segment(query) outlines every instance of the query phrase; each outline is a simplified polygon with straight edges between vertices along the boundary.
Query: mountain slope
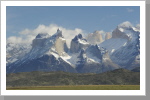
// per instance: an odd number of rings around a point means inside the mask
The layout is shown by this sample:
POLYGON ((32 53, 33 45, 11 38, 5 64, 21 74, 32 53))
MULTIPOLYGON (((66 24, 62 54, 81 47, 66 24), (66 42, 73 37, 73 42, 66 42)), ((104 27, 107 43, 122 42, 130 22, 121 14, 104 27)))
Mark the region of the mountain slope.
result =
POLYGON ((21 44, 7 43, 6 48, 6 61, 7 65, 8 65, 18 60, 19 59, 21 59, 24 55, 30 51, 31 47, 29 44, 21 44))
POLYGON ((50 36, 47 34, 38 34, 34 40, 33 40, 32 44, 32 48, 28 54, 27 54, 21 59, 15 62, 8 66, 7 67, 7 73, 25 72, 44 70, 45 71, 59 71, 59 70, 71 72, 76 72, 76 70, 69 64, 59 57, 61 56, 65 56, 67 55, 66 53, 68 49, 66 44, 65 40, 62 35, 62 32, 58 29, 56 33, 52 36, 50 36), (60 47, 59 49, 57 48, 60 47))
POLYGON ((100 31, 95 31, 95 32, 88 34, 87 39, 87 41, 91 44, 96 45, 94 44, 98 44, 104 41, 102 34, 102 32, 100 31))
POLYGON ((71 42, 70 52, 72 53, 76 53, 80 52, 81 49, 85 49, 90 45, 87 41, 87 40, 83 38, 81 34, 79 34, 73 38, 71 42))
POLYGON ((93 42, 96 43, 100 43, 98 44, 94 44, 90 43, 80 34, 77 35, 72 39, 70 47, 67 47, 66 40, 63 36, 62 31, 58 29, 56 33, 54 35, 50 36, 50 35, 46 33, 42 33, 38 34, 32 42, 30 49, 25 49, 27 48, 20 49, 21 46, 17 47, 16 45, 16 49, 11 49, 9 48, 10 46, 7 47, 7 51, 9 51, 7 57, 7 68, 6 66, 7 73, 27 72, 36 71, 61 71, 77 73, 102 73, 107 71, 111 71, 116 69, 123 68, 131 70, 137 67, 140 67, 140 40, 139 38, 140 32, 139 28, 133 27, 129 22, 125 22, 119 25, 118 25, 116 29, 112 32, 112 36, 111 38, 110 34, 106 34, 106 40, 102 42, 102 36, 100 32, 99 31, 95 31, 90 39, 92 39, 92 37, 96 37, 94 41, 100 41, 98 42, 93 42), (99 42, 101 41, 102 43, 99 42))
POLYGON ((139 41, 139 34, 140 34, 139 30, 134 27, 128 22, 125 22, 119 25, 118 26, 112 33, 112 38, 107 40, 100 44, 98 45, 105 48, 109 51, 109 52, 111 60, 115 63, 119 65, 123 68, 131 69, 135 67, 139 67, 138 66, 134 66, 132 65, 134 61, 135 61, 137 56, 139 56, 140 52, 139 41), (132 67, 132 68, 129 67, 133 66, 132 67))

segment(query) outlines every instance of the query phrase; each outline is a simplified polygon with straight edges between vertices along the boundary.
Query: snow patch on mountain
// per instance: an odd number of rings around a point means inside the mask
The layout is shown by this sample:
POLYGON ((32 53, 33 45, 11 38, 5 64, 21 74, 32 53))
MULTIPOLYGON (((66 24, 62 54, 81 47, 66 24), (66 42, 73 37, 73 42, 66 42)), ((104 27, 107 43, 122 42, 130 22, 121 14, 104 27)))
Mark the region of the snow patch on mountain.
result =
POLYGON ((106 37, 105 35, 105 41, 103 41, 101 34, 97 31, 89 35, 94 42, 92 42, 97 44, 92 44, 88 42, 90 40, 86 40, 81 34, 76 35, 72 40, 70 49, 67 47, 66 40, 62 34, 62 31, 58 29, 56 33, 51 36, 49 34, 45 33, 41 33, 36 36, 31 45, 29 49, 26 48, 25 45, 19 46, 15 44, 10 44, 7 46, 7 68, 8 72, 17 72, 25 70, 30 70, 30 66, 31 68, 32 66, 31 71, 35 69, 40 70, 41 69, 37 69, 37 66, 41 68, 42 70, 53 71, 59 70, 75 72, 79 72, 83 73, 88 72, 94 72, 98 73, 116 69, 119 68, 125 68, 129 69, 133 68, 137 66, 139 67, 140 59, 140 42, 139 38, 140 32, 138 28, 137 27, 133 27, 129 22, 125 22, 119 25, 118 25, 116 29, 112 32, 112 38, 109 32, 106 37), (13 47, 17 49, 12 49, 13 47), (126 68, 129 66, 131 68, 126 68))
MULTIPOLYGON (((116 51, 112 53, 111 58, 113 61, 114 62, 128 69, 129 69, 130 66, 134 61, 137 55, 139 55, 140 51, 139 53, 139 38, 140 32, 137 30, 139 29, 137 29, 128 22, 123 22, 125 23, 120 24, 117 28, 116 30, 119 30, 118 32, 118 34, 120 30, 121 35, 122 34, 125 34, 123 35, 129 37, 127 38, 123 38, 128 40, 121 45, 123 46, 119 45, 121 46, 115 50, 116 51)), ((115 31, 112 33, 116 34, 114 33, 115 31)), ((121 36, 120 38, 122 38, 121 36)))
POLYGON ((128 42, 127 39, 117 38, 113 38, 109 39, 105 41, 98 45, 101 47, 106 48, 109 52, 110 54, 113 53, 112 50, 114 51, 118 49, 124 45, 128 42))
POLYGON ((26 55, 24 54, 26 54, 30 51, 31 47, 30 44, 21 44, 7 43, 6 48, 6 57, 7 65, 8 65, 20 59, 26 55))
POLYGON ((50 36, 48 33, 39 33, 36 37, 36 39, 40 39, 47 38, 50 36))
POLYGON ((92 56, 94 55, 89 52, 86 53, 87 57, 87 62, 90 63, 92 62, 101 63, 101 59, 97 58, 98 57, 92 56))

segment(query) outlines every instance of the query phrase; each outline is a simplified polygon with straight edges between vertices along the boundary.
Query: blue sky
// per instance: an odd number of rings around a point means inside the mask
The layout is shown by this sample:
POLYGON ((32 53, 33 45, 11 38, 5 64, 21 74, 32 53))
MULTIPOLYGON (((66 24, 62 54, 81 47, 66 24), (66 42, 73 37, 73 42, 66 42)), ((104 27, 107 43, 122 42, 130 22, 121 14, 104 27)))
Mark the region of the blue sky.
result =
POLYGON ((51 24, 55 24, 61 26, 65 28, 75 30, 73 29, 78 28, 84 30, 84 32, 89 33, 90 33, 96 30, 102 30, 106 32, 109 32, 115 29, 117 25, 125 21, 128 21, 135 25, 140 23, 140 7, 136 6, 83 6, 67 6, 69 7, 63 6, 35 6, 37 7, 29 6, 7 6, 6 11, 6 18, 7 38, 11 36, 18 36, 20 31, 24 30, 25 29, 29 29, 31 30, 36 28, 41 24, 47 26, 51 24))

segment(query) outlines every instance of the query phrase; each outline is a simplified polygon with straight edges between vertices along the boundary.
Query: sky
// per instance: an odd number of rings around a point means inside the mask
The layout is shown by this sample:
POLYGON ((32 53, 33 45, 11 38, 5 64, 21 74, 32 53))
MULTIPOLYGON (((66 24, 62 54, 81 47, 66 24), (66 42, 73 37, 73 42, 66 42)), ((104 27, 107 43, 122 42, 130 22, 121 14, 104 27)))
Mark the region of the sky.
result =
POLYGON ((138 6, 7 6, 6 9, 6 27, 7 39, 13 41, 17 40, 19 42, 23 41, 25 38, 28 42, 27 38, 32 37, 31 40, 32 40, 34 36, 41 32, 46 32, 54 34, 55 31, 56 33, 56 29, 59 28, 63 30, 66 34, 71 36, 75 35, 79 33, 84 33, 86 34, 94 32, 96 30, 98 30, 106 32, 112 32, 117 26, 118 25, 126 21, 128 21, 134 25, 139 24, 140 24, 140 7, 138 6))

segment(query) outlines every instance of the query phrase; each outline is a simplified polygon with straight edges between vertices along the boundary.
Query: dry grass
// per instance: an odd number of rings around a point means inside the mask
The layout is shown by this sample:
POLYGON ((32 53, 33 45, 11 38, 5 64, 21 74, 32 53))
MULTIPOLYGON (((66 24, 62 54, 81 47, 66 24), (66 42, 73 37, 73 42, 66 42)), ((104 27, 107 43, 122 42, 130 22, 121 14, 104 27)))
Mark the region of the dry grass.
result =
POLYGON ((7 90, 140 90, 140 85, 67 85, 65 86, 41 86, 27 87, 7 87, 7 90))

